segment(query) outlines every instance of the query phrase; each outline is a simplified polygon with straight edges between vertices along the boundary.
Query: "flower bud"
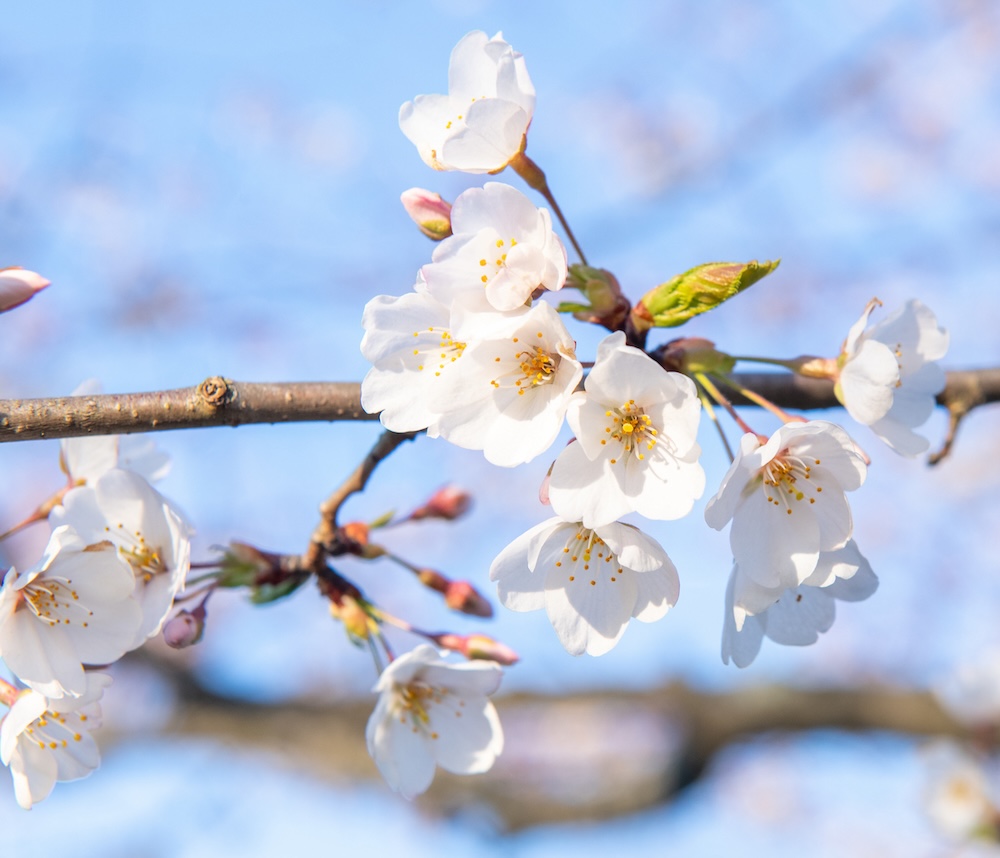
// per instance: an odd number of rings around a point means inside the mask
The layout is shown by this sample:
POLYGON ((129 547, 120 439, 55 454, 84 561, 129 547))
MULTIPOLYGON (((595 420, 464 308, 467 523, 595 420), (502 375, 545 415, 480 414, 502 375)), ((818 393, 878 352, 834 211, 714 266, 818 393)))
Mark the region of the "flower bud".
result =
POLYGON ((470 615, 487 618, 493 616, 493 607, 468 581, 453 581, 448 583, 444 592, 445 602, 450 609, 470 615))
POLYGON ((346 632, 355 641, 362 641, 368 638, 372 624, 372 620, 361 604, 352 596, 345 594, 338 600, 330 600, 330 612, 332 616, 343 624, 346 632))
POLYGON ((341 526, 338 530, 338 535, 346 552, 365 559, 373 559, 383 556, 386 552, 382 547, 369 542, 370 525, 360 521, 354 521, 341 526))
POLYGON ((581 321, 599 324, 612 331, 623 329, 627 317, 631 306, 627 298, 623 295, 617 279, 607 270, 594 268, 581 264, 571 265, 566 285, 580 291, 590 304, 568 303, 559 303, 558 312, 572 312, 574 317, 581 321))
POLYGON ((0 268, 0 312, 5 312, 21 305, 29 300, 36 294, 49 285, 50 281, 35 272, 26 270, 19 267, 0 268))
POLYGON ((507 667, 520 661, 516 652, 506 645, 487 636, 479 634, 463 635, 444 633, 433 637, 434 642, 439 646, 461 654, 470 659, 491 660, 507 667))
POLYGON ((220 573, 217 580, 219 587, 235 587, 252 586, 276 573, 280 566, 280 556, 260 550, 249 544, 233 541, 224 552, 222 559, 219 564, 220 573))
POLYGON ((440 241, 452 235, 452 231, 450 215, 452 206, 438 194, 419 188, 412 188, 401 194, 401 201, 407 213, 425 235, 435 241, 440 241))
POLYGON ((167 622, 164 626, 162 632, 165 643, 169 646, 176 649, 182 649, 199 642, 203 636, 207 612, 202 602, 194 611, 182 610, 167 622))
POLYGON ((450 580, 435 570, 428 568, 420 568, 416 573, 419 581, 426 587, 437 592, 446 593, 447 589, 452 583, 450 580))
POLYGON ((697 373, 728 375, 734 368, 736 361, 733 357, 716 349, 714 342, 703 338, 693 337, 674 339, 656 351, 655 357, 664 368, 690 375, 697 373))
POLYGON ((425 503, 410 514, 409 519, 418 520, 429 518, 436 518, 448 520, 454 520, 465 514, 472 507, 472 496, 460 488, 454 485, 447 485, 437 490, 425 503))
POLYGON ((710 310, 749 287, 776 269, 781 260, 759 263, 755 260, 748 263, 733 263, 719 262, 703 264, 673 278, 649 291, 632 310, 631 321, 637 331, 644 332, 653 327, 673 327, 681 325, 700 313, 710 310))

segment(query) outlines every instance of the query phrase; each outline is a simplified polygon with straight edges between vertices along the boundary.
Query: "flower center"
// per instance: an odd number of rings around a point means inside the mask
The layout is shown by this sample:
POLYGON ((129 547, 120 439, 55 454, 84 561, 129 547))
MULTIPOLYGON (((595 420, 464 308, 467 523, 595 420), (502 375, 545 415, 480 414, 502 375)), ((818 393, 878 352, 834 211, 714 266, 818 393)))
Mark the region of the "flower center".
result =
POLYGON ((87 721, 87 715, 80 713, 70 713, 66 715, 51 711, 46 711, 35 721, 23 731, 41 750, 55 750, 68 747, 70 741, 77 742, 82 741, 82 734, 66 720, 69 718, 82 723, 87 721))
MULTIPOLYGON (((645 458, 645 451, 652 450, 657 443, 658 432, 652 425, 652 420, 632 399, 619 407, 606 411, 604 415, 612 421, 604 430, 611 439, 619 443, 626 458, 633 453, 641 460, 645 458)), ((606 446, 608 439, 603 438, 600 443, 606 446)), ((617 464, 617 458, 611 458, 611 464, 617 464)))
POLYGON ((162 556, 161 549, 148 544, 141 532, 137 530, 133 532, 127 531, 122 523, 118 523, 114 531, 109 527, 104 528, 111 539, 118 548, 121 555, 129 564, 138 578, 147 584, 157 574, 168 571, 166 563, 162 556))
POLYGON ((19 593, 18 608, 23 607, 31 611, 41 620, 52 626, 77 623, 83 627, 87 627, 89 618, 93 616, 93 612, 79 603, 79 594, 72 588, 70 579, 41 578, 34 581, 24 587, 19 593))
POLYGON ((417 347, 414 348, 412 354, 420 359, 416 370, 423 371, 427 368, 434 368, 434 375, 439 377, 446 366, 456 361, 463 354, 467 343, 455 341, 448 330, 431 326, 424 331, 414 331, 413 336, 418 339, 417 347))
POLYGON ((581 525, 568 539, 562 551, 562 559, 555 561, 555 566, 568 573, 568 581, 572 583, 576 582, 587 583, 591 586, 596 586, 602 563, 609 564, 607 571, 610 572, 610 582, 615 583, 624 572, 611 550, 596 532, 581 525))
MULTIPOLYGON (((541 346, 535 345, 520 349, 506 361, 507 371, 491 380, 491 385, 496 389, 516 389, 519 395, 524 395, 524 391, 552 383, 555 379, 562 357, 558 354, 553 354, 541 346)), ((520 345, 520 337, 512 337, 512 343, 520 345)), ((503 357, 497 356, 493 360, 498 363, 503 363, 503 357)), ((540 339, 544 337, 544 333, 540 331, 535 335, 540 339)))
POLYGON ((819 459, 805 459, 790 454, 789 450, 785 449, 778 453, 772 460, 762 467, 759 475, 763 486, 768 503, 785 510, 788 515, 792 514, 794 504, 806 501, 813 505, 824 488, 813 480, 812 466, 822 464, 819 459))
MULTIPOLYGON (((504 239, 498 238, 495 243, 498 250, 498 254, 493 261, 494 270, 493 275, 497 274, 506 264, 507 252, 502 249, 508 244, 504 239)), ((489 260, 484 257, 479 259, 479 264, 481 268, 487 268, 490 264, 489 260)), ((484 286, 490 281, 490 275, 483 273, 480 279, 484 286)), ((509 247, 512 248, 518 244, 517 240, 513 237, 509 239, 509 247)))
POLYGON ((445 706, 453 710, 455 717, 462 717, 462 710, 466 705, 464 700, 455 698, 449 689, 430 685, 420 680, 414 680, 406 685, 398 686, 394 698, 394 711, 401 724, 409 722, 414 733, 424 732, 432 739, 439 739, 439 734, 434 731, 427 732, 430 725, 429 708, 445 706))

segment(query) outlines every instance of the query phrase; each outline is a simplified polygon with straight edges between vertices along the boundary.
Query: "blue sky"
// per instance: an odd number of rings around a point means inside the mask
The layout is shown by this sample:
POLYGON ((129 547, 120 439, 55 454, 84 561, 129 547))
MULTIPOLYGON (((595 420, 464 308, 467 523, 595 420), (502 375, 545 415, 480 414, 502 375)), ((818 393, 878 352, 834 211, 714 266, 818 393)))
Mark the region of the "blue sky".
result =
MULTIPOLYGON (((54 286, 10 318, 0 345, 0 383, 10 397, 67 393, 89 376, 115 391, 187 386, 213 373, 244 380, 360 380, 360 315, 370 297, 407 291, 432 249, 401 212, 399 192, 418 184, 453 198, 478 178, 428 171, 396 126, 399 104, 419 93, 444 90, 450 47, 469 29, 500 30, 524 55, 539 95, 528 151, 542 167, 591 260, 614 271, 632 297, 692 265, 715 259, 783 258, 777 274, 685 330, 745 355, 835 354, 848 327, 874 294, 891 308, 919 296, 952 332, 951 367, 1000 364, 997 318, 1000 208, 1000 18, 988 4, 952 10, 930 2, 633 2, 217 3, 41 0, 4 10, 7 38, 0 54, 0 261, 45 272, 54 286)), ((718 653, 728 542, 692 517, 653 527, 681 571, 682 599, 663 623, 631 626, 617 650, 598 660, 569 658, 540 614, 500 615, 490 629, 524 655, 506 688, 642 687, 679 677, 713 689, 769 680, 831 684, 867 679, 925 685, 997 640, 994 608, 1000 595, 990 531, 997 514, 994 416, 974 415, 951 461, 934 471, 896 458, 861 427, 848 427, 873 456, 869 482, 852 500, 858 540, 883 583, 872 601, 844 607, 833 630, 808 651, 767 647, 749 672, 723 668, 718 653)), ((94 807, 124 801, 118 852, 199 855, 207 846, 157 833, 148 793, 182 804, 194 818, 233 782, 268 778, 260 802, 296 792, 266 835, 247 817, 212 818, 212 840, 251 856, 289 837, 310 807, 341 806, 358 843, 373 842, 364 819, 392 819, 401 844, 426 843, 428 854, 480 836, 422 820, 378 785, 337 790, 238 751, 137 739, 112 749, 101 772, 87 783, 64 787, 28 817, 0 801, 4 831, 74 830, 94 807)), ((925 832, 912 785, 920 769, 910 742, 818 736, 736 750, 705 785, 672 809, 590 830, 584 842, 556 829, 495 845, 496 854, 531 855, 563 845, 574 855, 634 839, 638 852, 668 835, 692 854, 719 854, 733 825, 747 836, 746 854, 785 854, 766 817, 728 801, 755 765, 800 772, 810 819, 860 818, 856 843, 885 843, 886 824, 866 809, 887 801, 901 843, 876 854, 918 855, 925 832)), ((198 524, 197 556, 232 537, 295 551, 313 526, 316 506, 375 439, 376 427, 320 425, 204 430, 159 436, 176 463, 163 488, 198 524)), ((480 582, 498 550, 545 513, 534 499, 548 459, 508 472, 487 465, 480 455, 422 438, 393 456, 349 511, 361 518, 412 505, 444 481, 496 487, 461 524, 402 528, 394 545, 404 556, 480 582)), ((223 690, 259 698, 369 687, 372 672, 309 592, 263 612, 220 597, 197 657, 201 676, 223 690), (292 633, 316 642, 303 653, 292 633)), ((0 510, 10 523, 59 483, 56 446, 42 443, 0 447, 6 487, 0 510)), ((367 589, 425 626, 473 630, 382 567, 350 570, 367 589)), ((714 436, 702 438, 709 486, 717 485, 727 466, 714 436)), ((27 563, 46 535, 33 533, 9 545, 8 562, 27 563)), ((575 327, 581 353, 592 352, 600 332, 575 327)), ((927 426, 934 445, 944 428, 939 414, 927 426)), ((83 837, 94 854, 103 828, 83 837)))

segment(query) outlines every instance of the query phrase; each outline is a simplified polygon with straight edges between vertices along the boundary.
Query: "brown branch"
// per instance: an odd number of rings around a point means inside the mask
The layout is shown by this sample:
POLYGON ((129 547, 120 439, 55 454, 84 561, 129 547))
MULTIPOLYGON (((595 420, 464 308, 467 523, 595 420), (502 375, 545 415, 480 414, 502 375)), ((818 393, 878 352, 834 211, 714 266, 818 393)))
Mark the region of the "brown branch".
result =
MULTIPOLYGON (((377 416, 366 413, 360 406, 360 384, 347 382, 275 383, 247 383, 213 376, 195 387, 145 393, 14 400, 0 400, 0 442, 157 431, 227 425, 232 426, 263 423, 358 420, 376 420, 377 416)), ((782 407, 806 410, 839 407, 830 382, 782 373, 736 373, 736 380, 782 407)), ((937 401, 955 414, 989 403, 1000 402, 1000 367, 948 372, 948 385, 937 401)), ((734 393, 734 405, 753 405, 734 393)))

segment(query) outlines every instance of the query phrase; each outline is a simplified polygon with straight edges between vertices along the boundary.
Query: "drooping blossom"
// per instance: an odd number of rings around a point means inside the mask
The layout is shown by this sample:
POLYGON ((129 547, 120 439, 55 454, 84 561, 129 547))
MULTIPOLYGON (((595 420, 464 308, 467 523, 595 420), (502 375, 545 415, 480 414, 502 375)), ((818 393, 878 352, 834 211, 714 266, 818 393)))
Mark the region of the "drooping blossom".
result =
POLYGON ((29 809, 50 794, 56 782, 66 782, 86 777, 100 765, 99 751, 91 732, 101 726, 100 698, 112 679, 106 674, 87 672, 83 692, 77 697, 50 698, 34 690, 23 691, 0 723, 0 762, 9 767, 13 780, 16 800, 22 808, 29 809))
POLYGON ((39 292, 50 285, 50 281, 35 272, 16 267, 0 268, 0 313, 5 312, 20 306, 32 298, 39 292))
POLYGON ((67 493, 61 506, 54 509, 50 518, 56 523, 68 524, 87 541, 106 541, 113 546, 132 574, 135 598, 141 608, 142 621, 134 636, 130 649, 140 646, 146 639, 159 633, 173 604, 174 598, 183 586, 190 564, 190 527, 166 499, 138 474, 120 469, 112 469, 99 478, 94 485, 77 488, 67 493))
POLYGON ((451 223, 454 234, 435 247, 432 264, 424 266, 423 272, 429 292, 449 306, 461 305, 507 312, 523 308, 536 289, 559 290, 564 285, 567 274, 567 258, 565 249, 553 230, 548 210, 538 208, 521 192, 504 183, 490 182, 483 187, 466 190, 456 199, 452 212, 451 223))
POLYGON ((741 669, 752 663, 759 651, 764 637, 782 645, 803 646, 814 644, 820 635, 830 629, 836 617, 836 601, 862 601, 874 593, 879 581, 852 539, 843 548, 821 553, 814 572, 797 587, 771 589, 762 587, 742 573, 738 565, 734 565, 727 588, 722 643, 722 658, 727 665, 731 659, 741 669))
POLYGON ((488 698, 499 686, 503 671, 496 662, 480 660, 449 664, 433 646, 424 644, 394 660, 383 672, 374 688, 380 697, 367 725, 366 735, 368 750, 388 784, 409 800, 429 788, 437 765, 455 774, 475 774, 489 770, 503 747, 503 732, 494 706, 488 698))
POLYGON ((784 424, 765 442, 754 434, 744 434, 736 456, 716 496, 708 502, 704 515, 709 526, 721 531, 731 520, 730 543, 736 565, 747 578, 763 588, 788 589, 803 583, 816 569, 821 553, 843 547, 851 536, 854 523, 845 493, 859 488, 866 475, 866 464, 848 435, 839 426, 823 421, 784 424))
MULTIPOLYGON (((102 436, 83 436, 61 440, 60 464, 71 485, 93 484, 102 475, 113 468, 121 468, 135 472, 150 482, 155 482, 166 476, 171 464, 169 456, 147 437, 141 435, 129 436, 106 435, 102 436)), ((101 384, 95 379, 88 379, 73 391, 73 396, 91 396, 101 393, 101 384)))
POLYGON ((140 607, 133 597, 135 583, 130 567, 119 558, 111 542, 95 540, 86 541, 67 525, 54 529, 42 560, 34 567, 21 574, 11 567, 0 586, 0 657, 22 682, 48 697, 83 694, 87 686, 82 664, 98 665, 113 662, 131 648, 142 620, 140 607))
POLYGON ((649 623, 661 619, 677 601, 680 586, 676 569, 659 543, 632 526, 617 521, 591 529, 557 516, 543 522, 518 537, 500 553, 491 566, 490 579, 497 582, 499 599, 507 608, 517 611, 545 610, 564 647, 571 655, 601 655, 611 650, 621 638, 631 618, 649 623))
POLYGON ((854 420, 869 426, 887 444, 902 455, 914 456, 926 450, 930 442, 912 430, 927 420, 934 408, 936 395, 945 388, 945 373, 936 361, 944 357, 949 343, 949 334, 940 327, 933 312, 915 298, 880 322, 865 331, 871 313, 880 302, 872 301, 849 332, 837 362, 839 372, 835 388, 836 395, 854 420))
POLYGON ((474 31, 464 36, 452 51, 449 68, 449 90, 447 95, 421 95, 402 105, 399 115, 400 129, 415 144, 423 161, 435 170, 459 170, 472 173, 496 173, 524 150, 527 131, 532 118, 535 102, 535 93, 522 55, 511 48, 499 32, 491 39, 483 31, 474 31))
POLYGON ((701 451, 696 439, 701 407, 692 380, 680 374, 666 371, 640 350, 626 345, 623 332, 617 332, 604 339, 598 347, 596 363, 585 381, 585 392, 575 393, 566 416, 577 438, 561 452, 552 469, 548 493, 554 508, 565 518, 579 521, 591 528, 611 523, 632 510, 654 520, 677 519, 687 514, 704 489, 704 473, 698 460, 701 451))

